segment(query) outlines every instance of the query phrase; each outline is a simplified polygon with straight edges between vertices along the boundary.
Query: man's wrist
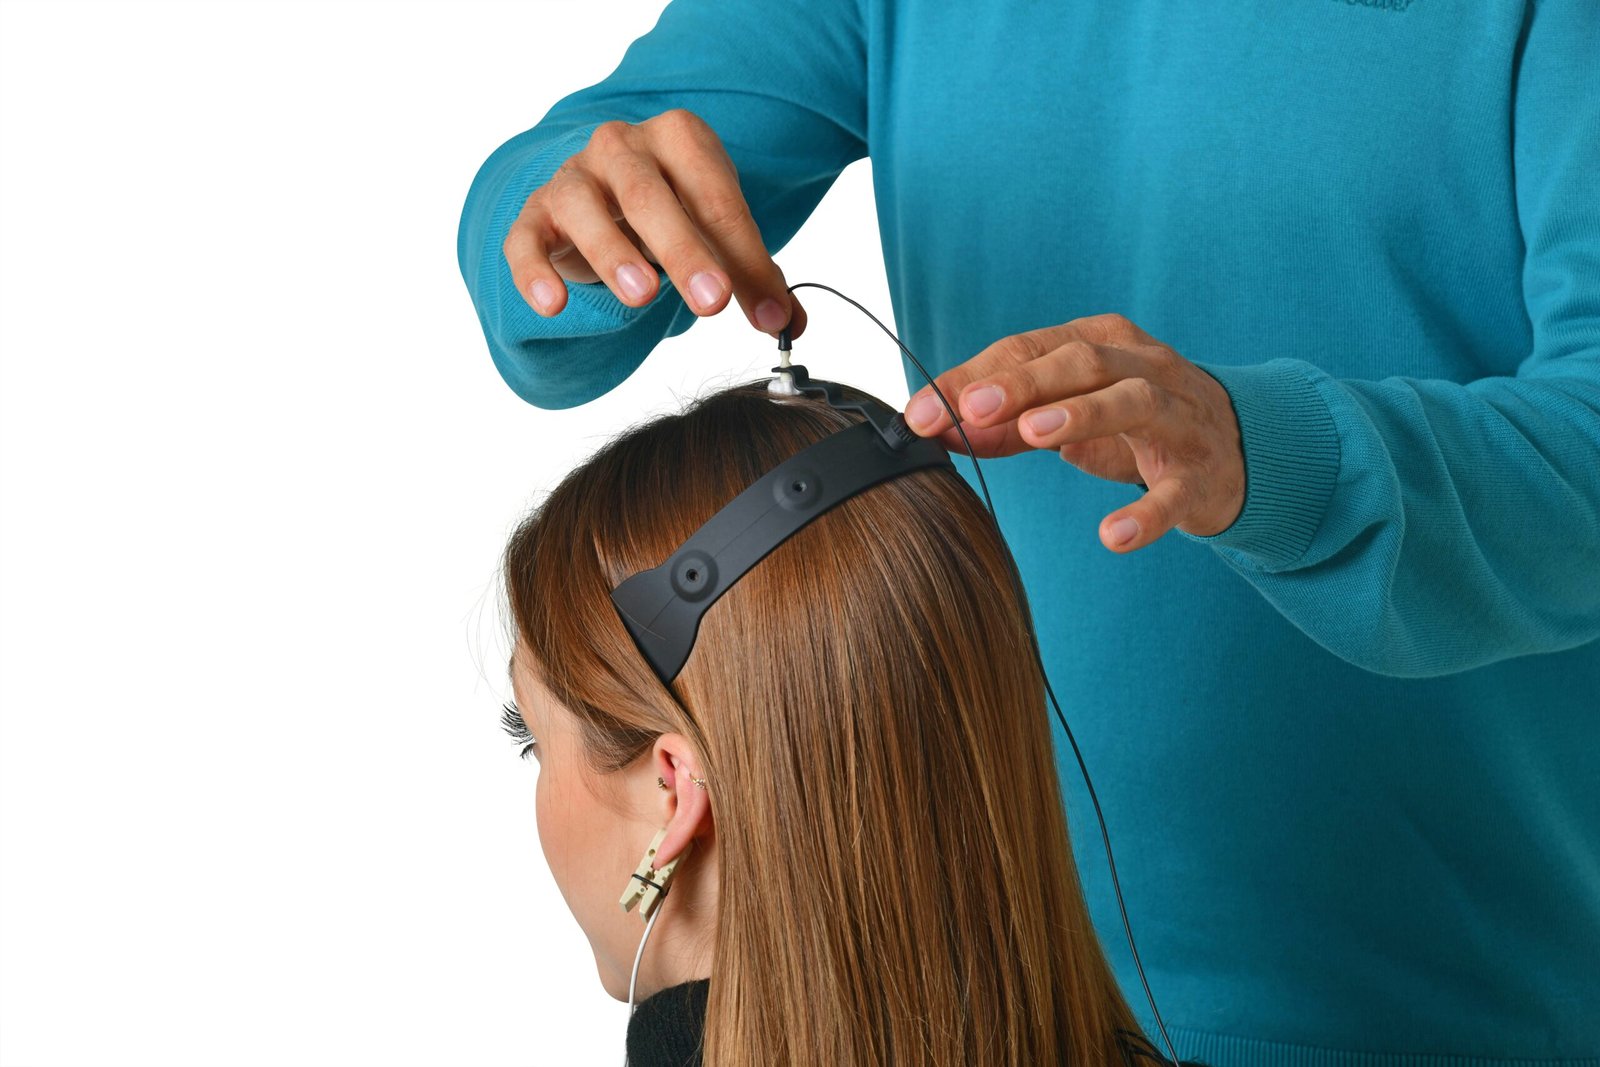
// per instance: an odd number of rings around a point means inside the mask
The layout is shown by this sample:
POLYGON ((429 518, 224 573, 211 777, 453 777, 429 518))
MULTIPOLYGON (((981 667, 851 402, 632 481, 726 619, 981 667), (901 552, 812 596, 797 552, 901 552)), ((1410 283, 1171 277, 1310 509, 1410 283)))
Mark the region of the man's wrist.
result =
POLYGON ((1246 475, 1246 493, 1240 512, 1231 525, 1216 534, 1203 536, 1177 531, 1185 537, 1224 550, 1232 560, 1268 571, 1289 569, 1306 553, 1320 527, 1338 477, 1341 451, 1333 416, 1316 383, 1325 373, 1307 362, 1291 359, 1275 359, 1259 364, 1236 366, 1195 363, 1219 382, 1227 392, 1239 425, 1246 475))

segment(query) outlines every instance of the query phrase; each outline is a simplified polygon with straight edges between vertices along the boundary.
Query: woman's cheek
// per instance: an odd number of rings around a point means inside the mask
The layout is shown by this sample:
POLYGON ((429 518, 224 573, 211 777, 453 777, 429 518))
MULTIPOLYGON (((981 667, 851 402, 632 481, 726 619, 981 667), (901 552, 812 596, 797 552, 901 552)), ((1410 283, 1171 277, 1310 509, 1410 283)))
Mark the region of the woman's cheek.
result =
POLYGON ((541 767, 535 790, 536 824, 541 848, 553 874, 559 876, 554 859, 558 851, 552 836, 556 831, 555 826, 556 820, 552 816, 549 777, 541 767))

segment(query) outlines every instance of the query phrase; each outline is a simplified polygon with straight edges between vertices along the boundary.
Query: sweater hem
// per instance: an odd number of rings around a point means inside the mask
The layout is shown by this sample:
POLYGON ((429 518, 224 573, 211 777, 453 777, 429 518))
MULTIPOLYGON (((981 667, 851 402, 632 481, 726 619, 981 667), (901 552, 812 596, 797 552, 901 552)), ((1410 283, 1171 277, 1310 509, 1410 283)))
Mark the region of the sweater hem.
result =
POLYGON ((1210 1067, 1600 1067, 1600 1057, 1549 1058, 1495 1057, 1453 1054, 1352 1051, 1269 1041, 1200 1030, 1168 1027, 1168 1032, 1183 1059, 1196 1061, 1210 1067))

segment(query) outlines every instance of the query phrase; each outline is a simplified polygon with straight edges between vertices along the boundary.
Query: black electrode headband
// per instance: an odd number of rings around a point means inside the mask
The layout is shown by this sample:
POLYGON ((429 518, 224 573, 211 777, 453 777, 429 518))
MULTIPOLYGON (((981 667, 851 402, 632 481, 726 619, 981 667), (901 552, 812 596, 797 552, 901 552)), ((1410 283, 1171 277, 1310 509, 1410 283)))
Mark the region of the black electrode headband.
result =
POLYGON ((830 381, 809 379, 803 364, 772 368, 790 375, 797 391, 819 395, 834 409, 862 411, 867 420, 831 434, 770 470, 717 512, 660 565, 631 575, 614 589, 610 596, 631 636, 664 684, 671 684, 690 655, 704 611, 753 566, 814 518, 865 489, 912 471, 941 465, 955 468, 948 451, 939 439, 918 437, 905 423, 903 415, 867 395, 830 381))

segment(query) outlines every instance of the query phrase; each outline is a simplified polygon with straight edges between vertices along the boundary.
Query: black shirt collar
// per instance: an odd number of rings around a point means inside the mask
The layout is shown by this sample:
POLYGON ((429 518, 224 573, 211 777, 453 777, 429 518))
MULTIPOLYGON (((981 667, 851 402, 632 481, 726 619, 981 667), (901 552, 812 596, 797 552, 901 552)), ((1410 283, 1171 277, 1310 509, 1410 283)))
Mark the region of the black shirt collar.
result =
POLYGON ((636 1005, 627 1026, 626 1043, 628 1067, 699 1067, 709 979, 698 979, 660 990, 636 1005))

